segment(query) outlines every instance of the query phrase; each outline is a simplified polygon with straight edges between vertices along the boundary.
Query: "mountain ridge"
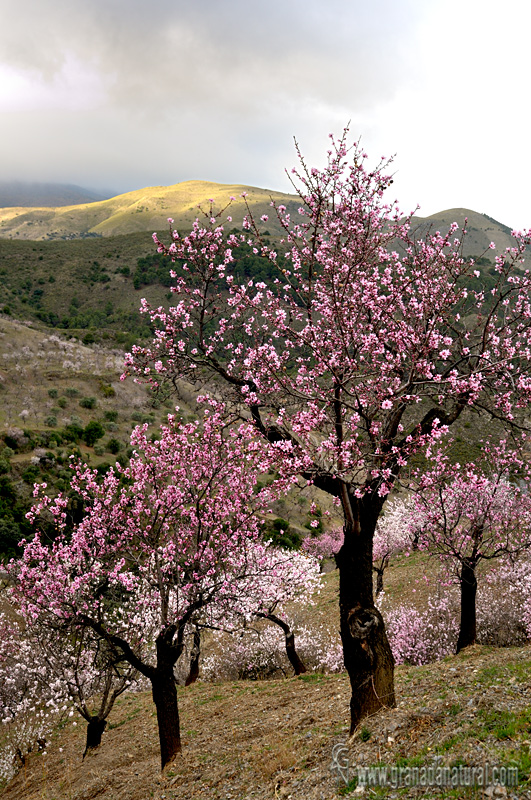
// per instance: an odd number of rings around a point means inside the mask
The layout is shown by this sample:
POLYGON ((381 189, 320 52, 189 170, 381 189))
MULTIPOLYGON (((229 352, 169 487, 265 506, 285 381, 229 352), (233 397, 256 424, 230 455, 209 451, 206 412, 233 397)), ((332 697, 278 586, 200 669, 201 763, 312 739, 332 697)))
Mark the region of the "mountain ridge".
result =
POLYGON ((33 207, 57 207, 75 205, 108 199, 109 193, 95 191, 73 184, 15 180, 2 180, 0 184, 0 208, 16 207, 20 208, 33 207))
MULTIPOLYGON (((36 240, 66 238, 83 238, 89 236, 110 236, 156 229, 166 226, 167 217, 173 217, 178 227, 190 227, 198 214, 198 205, 209 211, 211 198, 217 209, 226 207, 232 195, 235 199, 226 215, 234 216, 234 224, 240 223, 247 210, 241 195, 246 192, 248 202, 254 212, 260 216, 270 211, 271 199, 297 209, 301 202, 295 195, 265 190, 258 187, 193 180, 169 186, 146 187, 97 202, 51 208, 47 207, 0 207, 0 237, 36 240)), ((280 234, 279 222, 271 218, 271 226, 280 234)))

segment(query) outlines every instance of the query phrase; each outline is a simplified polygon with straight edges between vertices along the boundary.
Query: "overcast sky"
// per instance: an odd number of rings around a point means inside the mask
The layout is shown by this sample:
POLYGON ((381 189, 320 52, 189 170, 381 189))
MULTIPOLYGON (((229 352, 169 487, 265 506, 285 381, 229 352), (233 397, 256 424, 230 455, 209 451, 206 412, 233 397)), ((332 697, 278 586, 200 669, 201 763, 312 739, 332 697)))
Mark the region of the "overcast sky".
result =
POLYGON ((329 132, 339 133, 347 122, 372 159, 396 153, 394 190, 404 212, 419 204, 422 216, 453 207, 469 207, 516 228, 531 228, 530 87, 531 59, 529 52, 531 4, 523 0, 254 0, 0 0, 0 178, 65 182, 119 193, 148 186, 198 179, 290 190, 283 170, 295 164, 294 135, 310 164, 322 164, 329 132))

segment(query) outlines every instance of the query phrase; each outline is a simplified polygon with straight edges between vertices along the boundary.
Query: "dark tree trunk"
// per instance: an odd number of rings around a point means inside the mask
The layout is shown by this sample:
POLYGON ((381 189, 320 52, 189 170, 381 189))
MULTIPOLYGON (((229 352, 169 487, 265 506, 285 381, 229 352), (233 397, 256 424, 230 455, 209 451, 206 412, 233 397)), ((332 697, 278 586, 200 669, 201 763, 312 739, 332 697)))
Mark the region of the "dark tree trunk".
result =
POLYGON ((307 672, 307 669, 297 653, 295 646, 295 637, 293 632, 285 633, 285 643, 287 656, 293 668, 296 676, 307 672))
POLYGON ((374 606, 372 544, 377 520, 381 507, 381 498, 371 494, 360 500, 350 496, 347 502, 351 505, 345 509, 346 499, 342 499, 345 513, 344 543, 336 558, 340 576, 340 620, 345 666, 349 675, 352 691, 351 704, 351 735, 362 719, 374 713, 383 707, 395 706, 394 683, 394 659, 386 634, 382 616, 374 606))
POLYGON ((476 597, 477 591, 476 562, 470 559, 465 559, 462 563, 460 575, 460 592, 461 596, 460 619, 460 628, 456 651, 458 654, 464 648, 473 644, 476 642, 476 597))
POLYGON ((384 567, 375 567, 373 568, 376 573, 376 597, 382 592, 384 588, 383 581, 384 567))
POLYGON ((150 676, 153 700, 156 706, 161 758, 161 768, 163 769, 174 760, 176 756, 181 750, 180 728, 177 695, 177 689, 173 671, 177 658, 177 649, 172 643, 171 632, 168 628, 167 634, 160 634, 157 638, 157 665, 151 672, 150 676))
POLYGON ((106 727, 107 723, 106 719, 102 719, 97 715, 93 715, 88 722, 86 740, 86 747, 83 756, 83 760, 89 750, 97 749, 100 746, 103 733, 106 727))
POLYGON ((197 680, 199 675, 200 645, 201 640, 200 629, 196 628, 194 632, 192 653, 191 653, 189 674, 188 675, 185 682, 185 686, 189 686, 197 680))
POLYGON ((161 768, 163 769, 172 761, 181 750, 180 730, 177 697, 177 691, 172 667, 171 671, 163 671, 156 667, 156 675, 152 680, 152 696, 156 707, 161 757, 161 768))
POLYGON ((271 612, 269 613, 259 613, 257 616, 264 618, 278 625, 284 631, 286 652, 288 658, 294 670, 296 676, 307 672, 307 669, 297 653, 295 645, 295 636, 286 622, 271 612))

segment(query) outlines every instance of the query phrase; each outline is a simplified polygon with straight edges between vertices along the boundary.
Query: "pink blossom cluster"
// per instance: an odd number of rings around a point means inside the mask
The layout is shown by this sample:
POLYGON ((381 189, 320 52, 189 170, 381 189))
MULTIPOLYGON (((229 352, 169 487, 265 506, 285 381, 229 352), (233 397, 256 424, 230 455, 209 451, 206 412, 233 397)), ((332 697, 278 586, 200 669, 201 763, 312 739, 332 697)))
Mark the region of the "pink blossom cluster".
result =
POLYGON ((301 168, 293 173, 302 204, 296 223, 285 206, 272 207, 283 231, 282 260, 261 236, 260 225, 248 213, 246 234, 224 238, 223 225, 197 223, 185 237, 172 229, 170 246, 155 237, 158 250, 185 264, 175 275, 175 304, 169 310, 142 305, 157 330, 149 347, 136 346, 126 359, 128 370, 153 384, 178 377, 196 382, 215 374, 223 379, 226 390, 253 410, 254 425, 272 441, 283 444, 291 468, 323 483, 326 474, 355 488, 359 497, 371 490, 385 498, 412 455, 438 439, 466 407, 478 403, 507 420, 531 398, 528 367, 531 356, 531 277, 518 269, 530 239, 528 232, 516 237, 514 245, 496 258, 498 282, 487 300, 480 284, 472 290, 464 285, 476 275, 475 265, 462 257, 462 233, 454 223, 447 233, 431 232, 422 240, 413 234, 411 221, 383 197, 392 180, 387 161, 369 169, 366 157, 357 145, 349 149, 345 135, 333 143, 323 170, 301 168), (236 249, 246 243, 279 267, 274 286, 252 280, 238 284, 230 272, 236 249), (462 305, 468 321, 464 326, 456 306, 462 305))
MULTIPOLYGON (((293 673, 286 655, 283 634, 277 626, 269 625, 250 625, 231 634, 229 639, 226 634, 219 633, 215 635, 213 644, 202 660, 201 675, 206 680, 264 679, 270 677, 287 676, 293 673)), ((331 630, 329 626, 321 624, 310 627, 298 624, 288 617, 291 629, 295 632, 297 651, 308 670, 331 673, 344 670, 342 648, 338 633, 331 630)))
POLYGON ((458 631, 458 607, 456 594, 444 591, 428 598, 426 606, 422 611, 410 603, 395 605, 382 593, 377 601, 385 621, 386 629, 395 661, 399 664, 404 663, 419 665, 439 660, 454 652, 458 631))

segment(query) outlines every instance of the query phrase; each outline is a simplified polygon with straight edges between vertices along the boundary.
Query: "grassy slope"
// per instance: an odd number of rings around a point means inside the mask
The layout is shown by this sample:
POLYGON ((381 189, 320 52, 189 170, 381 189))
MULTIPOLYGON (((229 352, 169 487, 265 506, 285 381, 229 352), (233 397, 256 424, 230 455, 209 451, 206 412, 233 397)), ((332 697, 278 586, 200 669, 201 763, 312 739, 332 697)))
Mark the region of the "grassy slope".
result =
MULTIPOLYGON (((151 230, 164 230, 167 226, 167 217, 173 217, 178 227, 189 227, 198 214, 197 205, 209 210, 209 200, 213 199, 215 208, 224 208, 232 195, 238 199, 227 213, 233 216, 235 224, 241 223, 245 210, 244 202, 239 198, 243 191, 247 192, 249 203, 257 217, 270 212, 270 198, 295 208, 299 204, 296 196, 245 186, 213 183, 204 181, 189 181, 167 187, 148 187, 121 195, 99 202, 51 209, 47 208, 0 208, 0 237, 26 239, 61 238, 89 233, 105 236, 151 230)), ((278 228, 278 224, 271 218, 270 228, 274 233, 278 228)))
MULTIPOLYGON (((132 278, 122 274, 124 269, 134 273, 138 259, 155 253, 151 234, 143 232, 104 239, 95 239, 68 241, 16 241, 0 238, 0 309, 7 307, 14 316, 24 319, 35 319, 38 312, 51 313, 62 319, 75 313, 84 314, 107 309, 105 322, 98 325, 97 335, 100 340, 107 335, 113 337, 121 330, 132 333, 145 323, 138 312, 141 298, 146 297, 155 304, 168 303, 168 288, 158 285, 134 289, 132 278)), ((123 337, 118 337, 119 343, 125 344, 123 337)))
MULTIPOLYGON (((184 753, 160 776, 155 713, 149 692, 124 695, 111 714, 109 729, 99 750, 82 761, 85 728, 81 720, 58 730, 46 755, 35 754, 1 795, 2 800, 122 800, 216 798, 220 800, 252 798, 295 798, 318 800, 339 797, 338 786, 329 769, 333 745, 348 741, 348 678, 344 674, 329 676, 314 675, 260 682, 199 683, 179 691, 184 753)), ((382 712, 367 720, 348 742, 350 765, 430 765, 436 755, 446 764, 518 764, 521 785, 514 797, 529 797, 529 757, 531 653, 529 648, 502 650, 477 646, 435 665, 397 668, 397 708, 382 712)), ((315 622, 324 618, 337 623, 337 574, 326 575, 326 588, 312 613, 315 622)), ((373 789, 362 797, 425 797, 481 798, 481 791, 462 788, 443 794, 407 789, 395 793, 373 789)), ((401 588, 393 576, 390 588, 406 600, 414 579, 401 588)), ((419 564, 401 564, 402 575, 418 573, 419 564)))

